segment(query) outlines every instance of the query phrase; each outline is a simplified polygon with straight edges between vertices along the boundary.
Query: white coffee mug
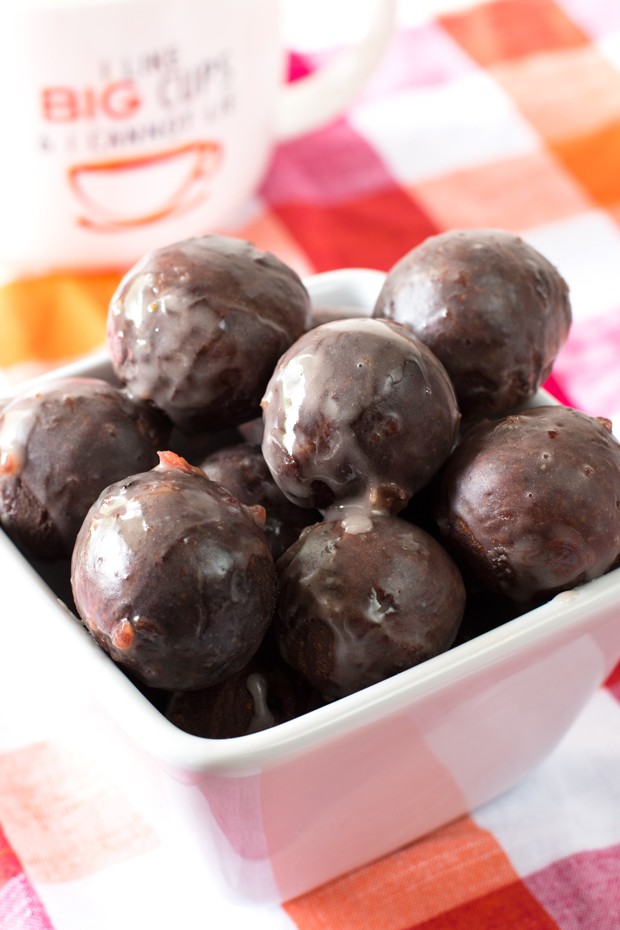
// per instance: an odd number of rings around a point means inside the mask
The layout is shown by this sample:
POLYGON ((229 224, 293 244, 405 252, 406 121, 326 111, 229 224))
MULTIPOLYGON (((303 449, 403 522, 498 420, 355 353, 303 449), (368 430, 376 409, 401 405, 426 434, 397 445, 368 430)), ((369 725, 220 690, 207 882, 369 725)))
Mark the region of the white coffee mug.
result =
POLYGON ((395 0, 376 0, 366 35, 358 44, 346 49, 313 75, 285 85, 280 0, 17 0, 0 13, 0 76, 4 130, 0 161, 0 265, 13 274, 39 274, 53 269, 122 267, 157 245, 221 227, 255 190, 265 172, 274 142, 315 128, 339 113, 368 77, 388 43, 394 20, 395 0))

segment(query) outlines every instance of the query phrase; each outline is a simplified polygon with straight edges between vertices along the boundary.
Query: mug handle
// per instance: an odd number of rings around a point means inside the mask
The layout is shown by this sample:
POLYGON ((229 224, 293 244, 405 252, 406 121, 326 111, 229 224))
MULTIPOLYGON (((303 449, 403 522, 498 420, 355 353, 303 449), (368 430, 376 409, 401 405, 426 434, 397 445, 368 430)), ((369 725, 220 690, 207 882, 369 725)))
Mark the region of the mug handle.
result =
POLYGON ((276 142, 282 142, 318 128, 341 113, 357 93, 374 70, 387 48, 394 32, 397 0, 375 0, 368 29, 359 43, 342 51, 323 67, 312 74, 285 85, 280 89, 276 112, 275 132, 276 142))

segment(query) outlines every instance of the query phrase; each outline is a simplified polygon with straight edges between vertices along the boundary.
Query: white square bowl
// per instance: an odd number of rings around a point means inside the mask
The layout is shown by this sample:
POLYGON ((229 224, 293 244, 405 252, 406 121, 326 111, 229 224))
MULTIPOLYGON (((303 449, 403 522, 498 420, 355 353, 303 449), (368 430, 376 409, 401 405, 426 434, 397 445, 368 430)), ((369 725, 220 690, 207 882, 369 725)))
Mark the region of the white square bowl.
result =
MULTIPOLYGON (((22 689, 35 693, 45 666, 55 681, 68 683, 76 700, 89 693, 94 705, 90 733, 103 758, 115 744, 119 781, 152 800, 154 810, 166 811, 172 832, 192 849, 235 896, 251 900, 287 900, 395 849, 482 805, 523 777, 551 751, 620 658, 620 570, 553 598, 550 602, 414 668, 270 730, 228 740, 201 739, 182 732, 164 718, 110 660, 5 535, 0 532, 0 587, 6 604, 19 605, 19 624, 15 606, 1 617, 3 645, 0 661, 0 715, 18 677, 22 689)), ((369 314, 384 277, 379 272, 351 269, 314 276, 306 282, 316 307, 338 307, 361 314, 369 314)), ((46 375, 113 377, 105 353, 46 375)))

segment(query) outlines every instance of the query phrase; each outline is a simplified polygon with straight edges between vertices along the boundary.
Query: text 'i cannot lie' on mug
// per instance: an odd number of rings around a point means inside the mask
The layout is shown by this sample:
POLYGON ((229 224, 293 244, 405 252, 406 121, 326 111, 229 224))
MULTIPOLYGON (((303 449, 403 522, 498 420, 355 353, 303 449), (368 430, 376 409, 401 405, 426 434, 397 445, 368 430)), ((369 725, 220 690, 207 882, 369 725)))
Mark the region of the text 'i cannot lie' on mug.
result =
POLYGON ((109 268, 126 266, 149 249, 221 226, 256 188, 265 171, 274 143, 315 128, 341 111, 370 74, 391 37, 395 0, 375 0, 366 34, 358 43, 341 51, 315 73, 286 86, 281 29, 282 9, 276 0, 21 0, 0 13, 0 70, 4 132, 0 177, 0 264, 6 276, 43 274, 53 268, 109 268))

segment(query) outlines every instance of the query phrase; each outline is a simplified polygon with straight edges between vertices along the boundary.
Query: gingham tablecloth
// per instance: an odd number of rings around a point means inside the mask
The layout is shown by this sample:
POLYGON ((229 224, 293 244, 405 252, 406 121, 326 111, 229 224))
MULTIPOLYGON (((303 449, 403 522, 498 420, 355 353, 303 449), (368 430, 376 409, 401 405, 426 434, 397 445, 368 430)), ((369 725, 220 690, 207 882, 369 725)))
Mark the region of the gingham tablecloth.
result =
MULTIPOLYGON (((367 89, 342 118, 309 136, 279 147, 260 193, 226 232, 247 238, 279 255, 303 274, 345 266, 387 268, 424 237, 453 226, 500 226, 518 232, 556 264, 570 285, 574 315, 573 330, 548 386, 564 401, 620 424, 620 4, 615 0, 495 0, 428 18, 417 0, 402 0, 398 32, 386 58, 367 89)), ((4 930, 205 930, 211 928, 282 930, 506 930, 613 930, 620 927, 620 668, 592 699, 559 746, 540 767, 507 794, 429 837, 282 907, 232 904, 188 856, 179 854, 124 788, 122 774, 102 758, 78 696, 68 725, 59 729, 44 713, 33 726, 20 721, 20 696, 0 707, 0 927, 4 930)), ((1 364, 49 362, 93 346, 102 336, 106 281, 66 283, 63 305, 45 305, 45 331, 9 288, 0 294, 1 364)), ((313 33, 305 32, 291 57, 293 76, 311 70, 329 51, 313 33)))

